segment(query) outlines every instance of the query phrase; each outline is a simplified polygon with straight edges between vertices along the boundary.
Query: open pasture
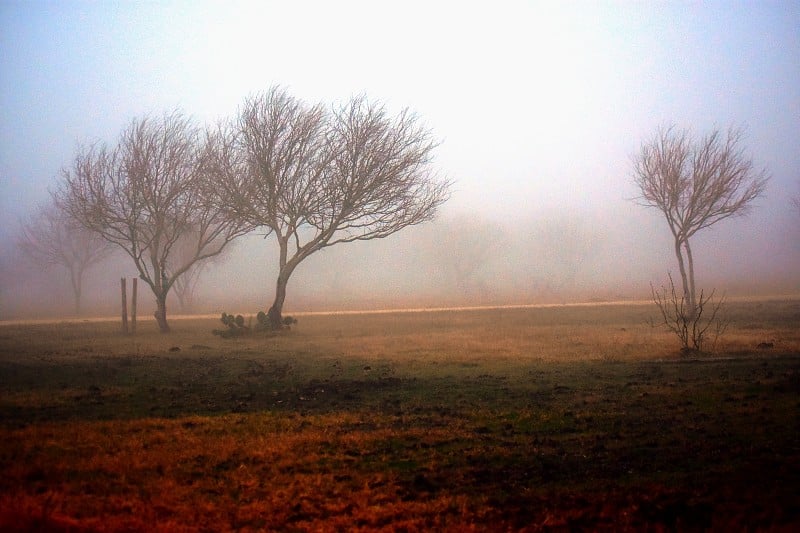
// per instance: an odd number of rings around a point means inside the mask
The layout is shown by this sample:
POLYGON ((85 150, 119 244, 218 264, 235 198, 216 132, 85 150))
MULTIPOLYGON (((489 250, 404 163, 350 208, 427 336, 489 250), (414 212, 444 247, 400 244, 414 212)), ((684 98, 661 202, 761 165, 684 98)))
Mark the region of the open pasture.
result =
POLYGON ((631 530, 756 528, 786 530, 800 526, 800 303, 794 300, 728 303, 729 328, 710 355, 681 359, 676 338, 646 323, 657 311, 652 305, 609 305, 403 313, 299 316, 299 325, 281 335, 223 339, 210 333, 222 323, 208 319, 174 320, 172 335, 158 334, 155 322, 140 322, 137 336, 122 336, 116 322, 68 322, 0 325, 0 529, 83 531, 368 530, 532 530, 568 528, 631 530))

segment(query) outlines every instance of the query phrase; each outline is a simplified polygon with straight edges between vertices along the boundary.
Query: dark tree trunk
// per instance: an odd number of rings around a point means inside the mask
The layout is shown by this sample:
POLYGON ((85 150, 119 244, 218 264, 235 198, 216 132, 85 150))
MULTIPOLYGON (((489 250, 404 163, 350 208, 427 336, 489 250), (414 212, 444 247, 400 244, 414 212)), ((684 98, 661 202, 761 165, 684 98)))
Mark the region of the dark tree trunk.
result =
POLYGON ((283 323, 282 310, 286 296, 286 291, 289 278, 289 273, 283 271, 279 274, 276 286, 275 298, 272 305, 269 309, 267 314, 271 329, 278 330, 283 328, 283 323))
POLYGON ((169 326, 167 322, 166 313, 166 295, 156 295, 157 308, 154 314, 154 316, 157 322, 160 332, 164 333, 168 333, 170 330, 169 326))
POLYGON ((272 304, 267 313, 268 318, 271 328, 275 330, 279 330, 284 328, 282 310, 286 297, 288 282, 294 270, 307 255, 299 254, 295 254, 290 260, 288 257, 288 236, 278 239, 280 247, 280 255, 279 260, 280 270, 277 278, 275 296, 272 304))

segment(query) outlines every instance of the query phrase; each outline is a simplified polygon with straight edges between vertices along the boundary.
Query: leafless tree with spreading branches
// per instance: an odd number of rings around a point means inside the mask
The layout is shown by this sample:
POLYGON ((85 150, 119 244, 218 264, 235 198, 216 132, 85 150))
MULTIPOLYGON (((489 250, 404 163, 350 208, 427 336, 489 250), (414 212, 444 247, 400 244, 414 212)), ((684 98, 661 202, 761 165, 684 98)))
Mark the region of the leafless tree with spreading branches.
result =
POLYGON ((70 168, 64 168, 62 186, 57 197, 69 214, 87 228, 98 233, 109 242, 118 245, 133 259, 141 279, 148 284, 156 298, 156 318, 160 331, 168 332, 166 303, 168 293, 178 279, 197 263, 220 253, 231 240, 251 229, 219 211, 218 182, 225 177, 217 175, 219 154, 225 151, 221 138, 213 132, 206 134, 179 111, 159 118, 147 117, 133 120, 122 133, 116 146, 96 145, 79 150, 70 168), (185 246, 192 251, 188 254, 176 253, 185 246))
POLYGON ((111 245, 97 233, 86 229, 73 219, 54 202, 46 206, 40 206, 22 225, 17 241, 18 246, 27 257, 41 265, 54 265, 61 266, 69 272, 74 299, 74 313, 80 315, 84 276, 89 268, 105 259, 111 252, 111 245))
POLYGON ((264 228, 276 237, 279 247, 279 270, 275 294, 268 316, 273 327, 280 328, 288 281, 299 264, 315 252, 340 243, 383 238, 409 226, 425 222, 433 218, 438 208, 448 198, 449 182, 437 178, 431 167, 432 153, 436 145, 429 131, 420 127, 415 116, 406 111, 391 119, 383 107, 369 102, 362 96, 352 98, 341 107, 328 111, 321 105, 310 106, 277 87, 245 100, 234 127, 236 155, 231 156, 231 177, 227 181, 225 204, 234 217, 245 224, 264 228))
POLYGON ((695 318, 698 306, 696 296, 694 264, 690 240, 697 232, 726 218, 746 214, 752 202, 764 192, 769 177, 766 169, 757 169, 742 148, 743 133, 741 129, 731 128, 725 133, 716 130, 697 141, 688 130, 677 130, 674 126, 660 129, 651 140, 642 145, 640 153, 634 160, 634 179, 641 192, 640 202, 645 206, 657 208, 663 213, 674 238, 674 245, 683 287, 683 299, 686 303, 686 319, 691 321, 695 318))

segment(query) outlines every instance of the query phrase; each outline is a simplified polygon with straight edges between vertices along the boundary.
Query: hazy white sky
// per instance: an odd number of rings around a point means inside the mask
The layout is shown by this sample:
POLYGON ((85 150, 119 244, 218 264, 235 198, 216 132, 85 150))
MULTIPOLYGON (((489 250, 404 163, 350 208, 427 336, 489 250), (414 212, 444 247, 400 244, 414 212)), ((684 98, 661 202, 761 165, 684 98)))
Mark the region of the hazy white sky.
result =
MULTIPOLYGON (((564 212, 624 231, 659 231, 657 241, 669 242, 660 217, 631 203, 630 159, 644 138, 668 121, 703 132, 715 126, 742 125, 747 128, 747 145, 757 163, 773 173, 767 196, 749 219, 731 221, 717 236, 721 244, 758 240, 758 253, 777 254, 779 263, 798 256, 797 234, 798 216, 787 198, 800 194, 800 2, 598 2, 442 1, 142 2, 2 1, 0 11, 0 239, 12 239, 17 218, 44 199, 61 166, 69 162, 78 143, 113 139, 132 117, 179 107, 205 122, 232 115, 245 96, 277 84, 310 101, 333 102, 362 92, 394 109, 409 107, 442 139, 436 162, 456 186, 444 214, 471 212, 505 224, 564 212)), ((724 247, 712 253, 728 260, 724 247)))

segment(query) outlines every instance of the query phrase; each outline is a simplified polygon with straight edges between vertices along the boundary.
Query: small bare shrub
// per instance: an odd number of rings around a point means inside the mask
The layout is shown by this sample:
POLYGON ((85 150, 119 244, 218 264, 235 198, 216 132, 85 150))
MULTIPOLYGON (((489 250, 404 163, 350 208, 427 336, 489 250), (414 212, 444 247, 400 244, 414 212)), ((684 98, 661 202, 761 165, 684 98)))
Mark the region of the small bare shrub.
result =
MULTIPOLYGON (((693 314, 691 307, 687 301, 685 295, 678 296, 671 274, 669 274, 669 288, 663 286, 658 291, 651 283, 651 292, 653 300, 659 310, 664 324, 671 331, 677 335, 681 343, 681 352, 686 354, 703 352, 709 338, 711 339, 711 351, 715 349, 717 341, 727 328, 729 322, 718 315, 724 302, 724 296, 715 302, 713 298, 715 293, 714 289, 707 297, 701 289, 698 301, 693 314)), ((655 327, 655 321, 651 319, 651 325, 655 327)))

